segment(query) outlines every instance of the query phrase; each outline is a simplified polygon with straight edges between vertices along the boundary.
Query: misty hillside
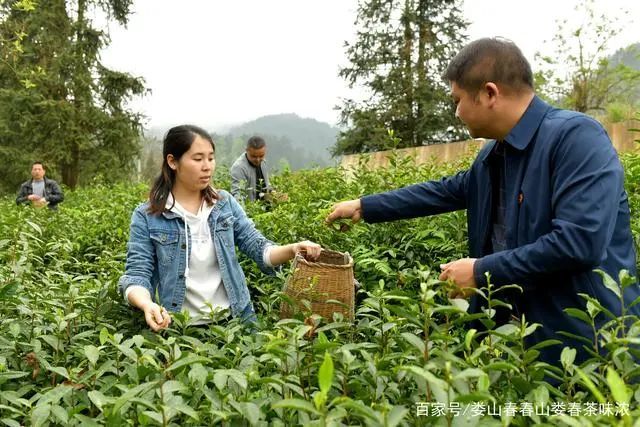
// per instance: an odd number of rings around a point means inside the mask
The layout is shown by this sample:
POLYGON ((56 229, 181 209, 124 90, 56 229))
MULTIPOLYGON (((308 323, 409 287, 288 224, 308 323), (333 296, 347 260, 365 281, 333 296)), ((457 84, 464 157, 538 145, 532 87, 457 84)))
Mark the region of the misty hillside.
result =
MULTIPOLYGON (((608 58, 611 66, 616 66, 622 64, 636 71, 640 71, 640 43, 636 43, 617 51, 608 58)), ((640 103, 640 83, 636 80, 635 82, 626 83, 626 95, 627 101, 631 104, 636 104, 640 103)))
POLYGON ((302 118, 295 114, 281 114, 265 116, 239 126, 230 129, 229 134, 236 136, 254 134, 272 135, 278 137, 285 137, 290 140, 294 148, 303 148, 320 159, 325 160, 330 160, 329 150, 335 143, 338 132, 338 128, 332 127, 326 123, 309 118, 302 118))
POLYGON ((612 65, 616 65, 621 63, 631 68, 636 70, 640 70, 640 43, 636 43, 624 48, 617 51, 609 58, 612 65))
MULTIPOLYGON (((218 133, 210 127, 208 129, 211 133, 216 144, 216 155, 217 165, 229 167, 237 157, 244 152, 247 139, 254 135, 261 135, 267 143, 267 159, 272 169, 282 169, 285 165, 294 170, 316 166, 325 166, 336 163, 336 159, 331 159, 329 149, 335 144, 338 130, 327 123, 308 118, 302 118, 295 114, 280 114, 261 117, 255 120, 230 128, 228 132, 218 133)), ((141 165, 143 175, 151 177, 155 175, 159 169, 162 156, 162 140, 168 128, 159 126, 155 126, 145 131, 145 137, 142 142, 141 165)))
POLYGON ((267 158, 272 165, 276 166, 284 161, 294 170, 315 165, 324 166, 331 164, 330 148, 335 144, 338 130, 326 123, 308 118, 302 118, 295 114, 279 114, 275 115, 264 116, 236 127, 232 127, 227 134, 220 136, 224 139, 226 147, 230 145, 234 160, 243 151, 247 140, 250 136, 259 135, 263 137, 267 144, 267 158))

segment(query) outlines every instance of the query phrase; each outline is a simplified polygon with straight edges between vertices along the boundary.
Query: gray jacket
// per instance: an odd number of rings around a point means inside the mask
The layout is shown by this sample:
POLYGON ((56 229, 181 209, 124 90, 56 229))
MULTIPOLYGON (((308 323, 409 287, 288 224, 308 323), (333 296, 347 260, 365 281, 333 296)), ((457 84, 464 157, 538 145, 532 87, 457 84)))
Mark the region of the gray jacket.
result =
MULTIPOLYGON (((233 164, 230 169, 231 179, 231 194, 239 201, 243 201, 247 198, 251 201, 257 200, 256 189, 257 186, 255 168, 249 162, 244 151, 233 164)), ((267 192, 271 190, 269 178, 269 168, 264 160, 260 165, 265 182, 267 192)))

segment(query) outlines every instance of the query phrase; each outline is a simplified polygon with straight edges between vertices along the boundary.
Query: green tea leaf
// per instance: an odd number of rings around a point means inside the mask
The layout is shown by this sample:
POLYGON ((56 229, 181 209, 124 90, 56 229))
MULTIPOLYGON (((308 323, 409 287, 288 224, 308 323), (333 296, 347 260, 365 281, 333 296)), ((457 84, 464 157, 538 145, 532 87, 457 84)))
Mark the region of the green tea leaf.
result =
POLYGON ((97 362, 99 357, 100 350, 99 348, 92 345, 87 345, 84 347, 84 351, 85 355, 93 367, 94 366, 95 366, 97 362))
POLYGON ((320 389, 323 393, 327 394, 330 390, 333 379, 333 374, 334 368, 332 359, 328 352, 325 352, 323 364, 320 367, 318 374, 318 380, 320 389))
POLYGON ((608 367, 607 370, 606 378, 613 397, 617 403, 630 403, 631 394, 628 389, 626 385, 622 379, 616 371, 610 367, 608 367))
POLYGON ((576 371, 582 381, 581 381, 589 390, 592 394, 598 401, 598 402, 603 404, 606 403, 606 400, 602 394, 591 380, 581 369, 576 367, 576 371))
POLYGON ((97 390, 91 390, 87 394, 92 403, 101 411, 103 410, 103 406, 107 404, 111 404, 115 399, 106 396, 101 392, 97 390))
POLYGON ((238 405, 240 408, 240 413, 246 418, 250 425, 254 426, 258 424, 262 418, 262 414, 259 407, 255 403, 251 402, 239 402, 238 405))
POLYGON ((386 417, 386 424, 384 424, 388 427, 394 427, 399 425, 408 413, 410 411, 406 407, 402 406, 394 406, 391 410, 386 417))
POLYGON ((194 355, 192 354, 175 361, 172 365, 167 368, 167 371, 173 371, 188 365, 196 363, 207 364, 210 360, 209 358, 202 356, 194 355))
POLYGON ((414 334, 408 332, 404 332, 400 334, 406 341, 412 345, 419 351, 421 355, 425 353, 425 345, 424 341, 414 334))
POLYGON ((51 411, 51 405, 47 404, 39 405, 34 408, 31 414, 31 426, 38 427, 44 424, 48 421, 51 411))
POLYGON ((612 292, 620 299, 622 295, 620 287, 616 281, 609 275, 605 271, 597 269, 596 271, 601 277, 603 281, 604 286, 612 292))
POLYGON ((102 345, 109 341, 110 335, 107 329, 103 327, 100 332, 99 338, 101 346, 102 345))
POLYGON ((474 329, 469 329, 465 335, 465 341, 464 339, 465 347, 467 350, 471 350, 471 346, 474 337, 478 330, 474 329))
POLYGON ((577 351, 575 349, 567 347, 564 347, 561 353, 561 362, 564 368, 567 370, 573 365, 576 355, 577 351))
POLYGON ((310 402, 300 399, 284 399, 270 405, 274 409, 283 408, 297 410, 305 412, 316 415, 320 415, 320 413, 310 402))
POLYGON ((64 367, 55 367, 51 366, 47 368, 50 371, 62 376, 67 379, 70 379, 69 374, 66 368, 64 367))

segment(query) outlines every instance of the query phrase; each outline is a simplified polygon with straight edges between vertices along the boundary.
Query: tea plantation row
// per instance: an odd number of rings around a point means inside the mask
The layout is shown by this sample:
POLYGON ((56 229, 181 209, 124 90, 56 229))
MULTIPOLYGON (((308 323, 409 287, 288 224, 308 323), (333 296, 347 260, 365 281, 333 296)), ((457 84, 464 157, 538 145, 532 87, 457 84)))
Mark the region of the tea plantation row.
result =
MULTIPOLYGON (((68 193, 58 212, 16 207, 11 197, 0 201, 0 422, 7 426, 34 425, 383 425, 632 425, 640 416, 639 370, 631 354, 640 342, 640 322, 626 328, 617 318, 599 332, 599 344, 608 346, 610 353, 577 367, 572 361, 578 349, 565 349, 560 367, 549 366, 537 360, 537 348, 524 348, 523 340, 536 326, 525 323, 505 325, 484 334, 468 327, 475 318, 492 327, 492 309, 480 315, 470 315, 463 300, 448 300, 446 285, 437 280, 439 263, 466 256, 465 212, 378 225, 357 224, 344 233, 326 226, 322 220, 333 202, 445 175, 468 165, 468 160, 444 167, 413 165, 410 161, 395 159, 388 170, 371 172, 363 166, 348 178, 339 168, 280 174, 274 181, 279 190, 289 193, 289 200, 265 210, 263 205, 249 205, 248 212, 264 235, 282 244, 308 238, 332 249, 351 252, 356 262, 356 276, 362 286, 355 323, 309 316, 280 320, 281 289, 289 272, 286 267, 278 277, 264 277, 248 259, 242 259, 260 321, 255 332, 234 321, 214 324, 209 328, 194 327, 186 316, 176 314, 170 330, 156 334, 146 328, 141 313, 130 309, 115 288, 123 271, 130 216, 134 207, 146 197, 146 185, 95 186, 68 193)), ((640 243, 640 155, 624 157, 635 239, 640 243)), ((591 302, 587 311, 573 313, 589 323, 598 311, 597 302, 591 302)), ((500 291, 488 291, 489 308, 498 303, 500 291)), ((229 187, 223 177, 216 186, 229 187)))

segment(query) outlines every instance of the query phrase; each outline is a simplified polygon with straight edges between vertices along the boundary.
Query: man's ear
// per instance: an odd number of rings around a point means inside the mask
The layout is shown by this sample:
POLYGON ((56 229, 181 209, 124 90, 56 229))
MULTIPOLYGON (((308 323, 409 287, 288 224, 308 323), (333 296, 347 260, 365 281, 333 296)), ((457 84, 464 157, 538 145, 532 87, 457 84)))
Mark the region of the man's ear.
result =
POLYGON ((484 86, 484 89, 487 95, 487 97, 490 106, 493 106, 497 100, 497 99, 500 94, 500 90, 498 86, 494 83, 492 82, 486 82, 484 86))

